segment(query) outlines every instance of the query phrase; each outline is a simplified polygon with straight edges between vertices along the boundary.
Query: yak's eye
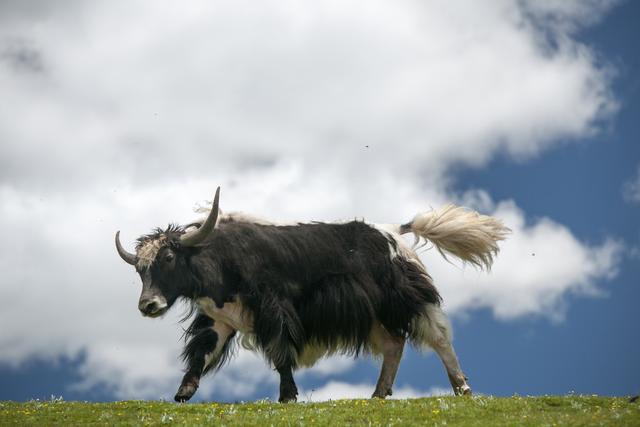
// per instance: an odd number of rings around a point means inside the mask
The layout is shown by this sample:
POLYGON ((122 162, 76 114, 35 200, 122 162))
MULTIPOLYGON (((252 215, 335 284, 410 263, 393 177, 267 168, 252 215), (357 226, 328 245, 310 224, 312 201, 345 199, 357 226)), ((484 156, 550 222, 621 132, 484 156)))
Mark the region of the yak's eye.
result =
POLYGON ((174 259, 174 255, 172 253, 168 252, 165 256, 164 259, 166 263, 170 263, 174 259))

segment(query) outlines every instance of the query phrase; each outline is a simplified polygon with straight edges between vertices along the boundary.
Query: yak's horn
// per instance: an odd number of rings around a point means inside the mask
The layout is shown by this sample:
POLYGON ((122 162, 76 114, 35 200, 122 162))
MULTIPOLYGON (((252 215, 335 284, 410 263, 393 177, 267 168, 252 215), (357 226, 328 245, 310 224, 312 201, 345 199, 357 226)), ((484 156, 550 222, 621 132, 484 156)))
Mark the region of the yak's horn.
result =
POLYGON ((117 231, 116 235, 115 236, 115 242, 118 253, 122 259, 126 262, 131 265, 136 265, 137 260, 137 256, 134 254, 127 252, 122 246, 120 242, 119 235, 120 231, 117 231))
POLYGON ((181 244, 185 246, 194 246, 202 242, 213 230, 217 221, 219 209, 219 199, 220 187, 218 187, 215 194, 212 207, 208 217, 204 223, 198 229, 188 233, 183 234, 180 239, 181 244))

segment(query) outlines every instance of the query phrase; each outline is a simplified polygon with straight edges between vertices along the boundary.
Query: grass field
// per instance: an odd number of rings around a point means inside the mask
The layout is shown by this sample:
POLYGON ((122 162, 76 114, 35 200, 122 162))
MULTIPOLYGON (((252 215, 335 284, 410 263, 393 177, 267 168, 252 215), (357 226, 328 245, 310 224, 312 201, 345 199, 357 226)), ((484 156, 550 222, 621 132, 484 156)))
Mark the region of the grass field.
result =
POLYGON ((255 426, 302 425, 313 426, 374 425, 519 426, 583 426, 587 425, 640 426, 640 401, 630 402, 628 398, 613 398, 590 396, 494 398, 490 396, 468 397, 446 397, 404 400, 344 400, 316 403, 281 404, 266 401, 262 402, 233 404, 204 403, 194 404, 179 404, 151 401, 128 401, 109 403, 64 402, 60 399, 22 403, 10 402, 0 402, 0 425, 162 425, 251 425, 255 426))

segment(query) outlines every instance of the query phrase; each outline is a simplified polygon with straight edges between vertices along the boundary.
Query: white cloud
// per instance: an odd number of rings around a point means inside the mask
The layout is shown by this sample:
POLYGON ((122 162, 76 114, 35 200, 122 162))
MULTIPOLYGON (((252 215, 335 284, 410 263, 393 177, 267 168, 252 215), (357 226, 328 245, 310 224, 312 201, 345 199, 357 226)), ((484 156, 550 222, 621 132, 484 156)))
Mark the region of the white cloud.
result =
POLYGON ((607 74, 586 47, 566 38, 556 49, 541 44, 536 30, 521 24, 528 22, 516 2, 458 7, 439 4, 422 5, 411 1, 356 3, 324 1, 310 6, 254 5, 226 2, 202 2, 178 7, 167 4, 149 8, 147 2, 127 2, 127 13, 112 3, 93 6, 74 27, 58 14, 39 26, 7 25, 0 33, 5 40, 23 39, 41 58, 43 73, 19 73, 10 67, 0 67, 0 80, 5 98, 12 100, 11 109, 0 117, 4 176, 17 185, 47 189, 116 182, 143 184, 182 177, 210 175, 213 164, 223 175, 267 164, 281 158, 303 159, 309 173, 332 167, 343 169, 365 161, 375 170, 382 166, 392 174, 419 169, 436 177, 453 161, 481 167, 500 148, 520 157, 532 156, 561 138, 581 136, 593 130, 594 121, 616 107, 609 93, 607 74), (18 117, 27 117, 39 126, 24 126, 18 117))
MULTIPOLYGON (((154 3, 128 1, 77 5, 68 9, 28 7, 6 2, 0 8, 0 87, 4 102, 0 114, 0 229, 6 244, 0 250, 4 284, 0 287, 0 324, 15 326, 0 330, 0 363, 16 365, 30 357, 56 358, 86 352, 80 387, 106 383, 122 398, 171 397, 180 379, 178 312, 159 322, 141 318, 136 309, 140 279, 115 255, 112 233, 120 228, 125 242, 168 221, 189 222, 193 203, 210 197, 215 185, 222 184, 222 209, 242 210, 280 220, 327 220, 365 216, 370 221, 397 222, 454 197, 446 191, 452 165, 483 166, 499 151, 524 160, 561 141, 590 135, 617 107, 609 91, 609 70, 595 60, 590 49, 571 38, 573 30, 605 12, 608 2, 527 2, 505 1, 457 6, 452 3, 391 2, 228 2, 154 3)), ((467 200, 505 219, 515 232, 505 244, 492 276, 457 270, 428 253, 424 256, 453 314, 488 306, 500 319, 526 315, 560 316, 567 292, 597 293, 596 281, 615 275, 617 244, 588 245, 578 240, 567 227, 547 218, 529 224, 525 214, 509 201, 496 204, 481 190, 467 200)), ((262 384, 274 384, 275 376, 258 357, 244 352, 212 380, 204 381, 200 393, 206 396, 218 390, 238 398, 249 396, 262 384)), ((351 361, 336 359, 315 367, 309 374, 322 376, 349 368, 351 361)))
POLYGON ((521 3, 525 12, 530 14, 537 20, 544 22, 545 25, 557 31, 572 33, 581 27, 588 24, 592 24, 600 20, 605 11, 620 1, 618 0, 525 0, 521 3))
POLYGON ((639 165, 635 176, 624 184, 623 189, 623 195, 625 199, 629 202, 634 203, 640 203, 640 167, 639 165))
POLYGON ((304 375, 323 376, 340 374, 352 368, 355 364, 355 360, 353 357, 341 355, 324 358, 318 361, 314 366, 300 371, 300 375, 304 375))
MULTIPOLYGON (((318 389, 308 390, 300 390, 299 397, 299 401, 315 402, 319 402, 331 400, 352 399, 366 399, 370 398, 375 388, 375 384, 363 383, 354 384, 338 381, 329 381, 318 389)), ((410 386, 398 386, 396 385, 393 390, 393 395, 388 398, 393 399, 399 399, 416 398, 447 395, 452 395, 451 390, 438 387, 434 387, 426 391, 416 389, 410 386)))
POLYGON ((611 240, 592 246, 578 240, 566 227, 547 218, 540 218, 529 224, 525 223, 525 215, 513 202, 505 201, 492 208, 493 215, 503 219, 513 232, 501 245, 501 251, 489 275, 457 263, 451 264, 444 261, 436 251, 424 252, 422 257, 444 298, 446 311, 454 314, 462 313, 475 308, 490 308, 495 316, 504 320, 527 315, 541 315, 557 321, 564 318, 566 297, 571 294, 599 296, 603 292, 595 285, 598 281, 612 278, 616 275, 622 248, 622 243, 611 240))

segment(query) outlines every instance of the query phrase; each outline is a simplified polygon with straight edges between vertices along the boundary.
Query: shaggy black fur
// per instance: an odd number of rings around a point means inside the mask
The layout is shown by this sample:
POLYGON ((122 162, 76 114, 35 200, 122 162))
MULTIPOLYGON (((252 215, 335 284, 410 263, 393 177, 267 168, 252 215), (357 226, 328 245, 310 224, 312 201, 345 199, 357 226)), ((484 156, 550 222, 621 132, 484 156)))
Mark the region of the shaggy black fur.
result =
POLYGON ((295 352, 300 353, 305 344, 311 342, 326 346, 334 346, 340 342, 345 351, 357 354, 366 347, 373 323, 377 318, 389 332, 398 336, 411 335, 411 319, 423 314, 426 303, 440 304, 440 296, 431 282, 425 278, 413 263, 398 257, 391 260, 389 248, 390 240, 374 228, 362 222, 353 221, 345 224, 302 224, 294 226, 269 226, 246 223, 223 223, 191 260, 197 283, 203 284, 197 293, 214 299, 219 306, 237 296, 254 317, 254 330, 258 344, 273 365, 295 365, 295 352))
POLYGON ((198 387, 201 376, 213 370, 214 371, 220 368, 228 359, 230 355, 230 344, 235 334, 235 332, 226 338, 224 345, 219 353, 214 355, 209 364, 205 364, 205 357, 214 350, 220 338, 213 328, 215 321, 209 317, 200 313, 196 317, 190 326, 185 330, 184 337, 187 342, 182 354, 182 359, 186 363, 187 367, 179 390, 175 397, 176 401, 186 401, 194 394, 198 387))
POLYGON ((212 328, 214 324, 214 320, 204 314, 199 313, 184 333, 186 344, 181 356, 188 367, 188 371, 197 372, 200 376, 212 371, 216 371, 226 363, 230 355, 230 345, 235 333, 228 337, 220 354, 209 363, 208 365, 204 366, 204 359, 206 354, 211 352, 215 347, 219 338, 217 334, 212 328))
MULTIPOLYGON (((396 242, 368 224, 356 221, 340 224, 313 223, 290 226, 261 225, 245 222, 221 221, 206 241, 196 247, 182 247, 178 240, 184 229, 176 226, 140 238, 140 244, 164 234, 167 242, 149 268, 155 286, 159 287, 171 305, 178 296, 194 300, 201 297, 210 297, 220 308, 226 302, 239 300, 254 318, 253 329, 257 346, 281 374, 285 394, 280 398, 288 399, 297 392, 293 378, 287 381, 292 368, 296 369, 296 358, 307 344, 339 348, 346 353, 356 355, 369 347, 369 334, 377 320, 393 335, 412 338, 412 320, 419 316, 425 316, 425 305, 440 303, 440 296, 427 275, 413 263, 399 256, 391 257, 390 246, 395 249, 396 242), (177 254, 169 266, 162 261, 164 250, 177 254)), ((185 333, 189 341, 183 353, 189 371, 204 371, 201 354, 208 352, 215 346, 216 338, 211 328, 212 320, 200 313, 185 333)), ((211 366, 215 369, 221 365, 226 357, 227 351, 211 366)))

